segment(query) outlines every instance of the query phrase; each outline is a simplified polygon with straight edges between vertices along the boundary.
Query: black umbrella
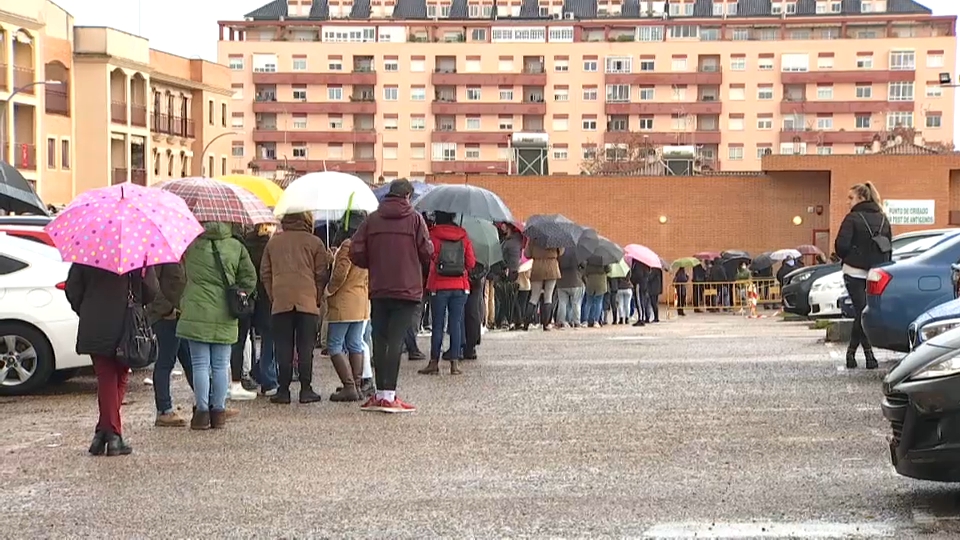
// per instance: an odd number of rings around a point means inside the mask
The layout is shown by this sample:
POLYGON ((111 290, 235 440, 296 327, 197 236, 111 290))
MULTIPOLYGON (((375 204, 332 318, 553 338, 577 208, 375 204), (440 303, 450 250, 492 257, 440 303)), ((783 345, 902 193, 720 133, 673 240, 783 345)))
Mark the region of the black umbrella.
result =
POLYGON ((760 271, 769 268, 773 267, 775 263, 771 257, 769 252, 760 255, 754 259, 750 265, 750 271, 760 271))
POLYGON ((605 266, 617 263, 623 258, 624 252, 622 248, 608 239, 601 236, 598 241, 597 247, 591 252, 588 260, 592 262, 599 262, 598 266, 605 266))
POLYGON ((433 212, 438 211, 462 215, 493 222, 514 222, 514 217, 502 200, 495 194, 488 190, 473 186, 460 184, 447 184, 438 186, 422 196, 415 204, 415 208, 421 212, 433 212))
POLYGON ((740 250, 729 250, 721 252, 721 258, 724 259, 732 260, 739 259, 737 260, 747 259, 751 258, 748 252, 740 250))
POLYGON ((530 217, 525 225, 524 234, 530 241, 539 247, 549 249, 558 248, 571 249, 576 248, 581 238, 587 230, 562 215, 554 214, 550 215, 535 215, 530 217))
POLYGON ((16 168, 4 161, 0 161, 0 208, 9 212, 37 214, 47 216, 49 215, 45 205, 36 193, 31 185, 16 168))
POLYGON ((590 228, 583 228, 582 232, 577 242, 574 252, 578 261, 584 261, 591 257, 600 246, 601 238, 595 230, 590 228))

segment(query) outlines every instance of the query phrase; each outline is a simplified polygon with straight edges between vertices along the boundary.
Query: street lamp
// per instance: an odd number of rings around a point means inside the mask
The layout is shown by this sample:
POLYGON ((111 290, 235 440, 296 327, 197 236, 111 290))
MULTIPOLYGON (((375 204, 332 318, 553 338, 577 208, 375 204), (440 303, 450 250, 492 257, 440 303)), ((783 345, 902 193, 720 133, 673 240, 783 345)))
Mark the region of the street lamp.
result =
POLYGON ((242 131, 230 131, 221 134, 215 137, 208 142, 204 147, 201 153, 201 158, 202 170, 201 174, 206 177, 206 153, 212 143, 221 138, 226 136, 233 135, 243 135, 246 133, 242 131))
MULTIPOLYGON (((4 162, 8 159, 8 154, 6 150, 5 137, 7 130, 6 120, 7 110, 14 97, 19 93, 35 86, 42 85, 50 85, 57 86, 65 84, 61 81, 55 80, 47 80, 43 81, 35 81, 14 89, 0 110, 0 126, 3 126, 0 130, 0 149, 2 149, 4 162)), ((13 130, 16 126, 14 121, 13 130)), ((12 130, 11 135, 15 134, 12 130)))

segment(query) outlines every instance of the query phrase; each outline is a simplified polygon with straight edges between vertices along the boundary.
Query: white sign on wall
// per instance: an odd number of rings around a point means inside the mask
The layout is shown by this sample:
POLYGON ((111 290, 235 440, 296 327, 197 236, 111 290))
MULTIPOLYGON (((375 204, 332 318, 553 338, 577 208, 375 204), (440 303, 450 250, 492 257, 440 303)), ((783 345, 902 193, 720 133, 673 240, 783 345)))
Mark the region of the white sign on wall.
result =
POLYGON ((889 199, 884 201, 885 208, 888 220, 891 225, 933 225, 935 222, 935 200, 893 200, 889 199))

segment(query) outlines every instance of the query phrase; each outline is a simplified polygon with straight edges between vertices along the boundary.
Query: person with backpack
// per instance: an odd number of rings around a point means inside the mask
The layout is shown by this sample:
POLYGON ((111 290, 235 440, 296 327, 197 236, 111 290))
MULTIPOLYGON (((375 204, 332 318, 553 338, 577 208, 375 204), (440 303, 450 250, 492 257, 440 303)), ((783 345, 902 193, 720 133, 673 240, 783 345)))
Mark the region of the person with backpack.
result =
POLYGON ((454 214, 443 212, 435 212, 435 225, 430 232, 430 238, 433 245, 433 255, 426 287, 430 293, 432 321, 431 354, 428 365, 419 371, 420 374, 438 374, 446 322, 450 330, 450 375, 460 374, 459 361, 463 359, 463 330, 465 308, 470 290, 469 272, 476 266, 475 252, 465 230, 454 222, 454 214))

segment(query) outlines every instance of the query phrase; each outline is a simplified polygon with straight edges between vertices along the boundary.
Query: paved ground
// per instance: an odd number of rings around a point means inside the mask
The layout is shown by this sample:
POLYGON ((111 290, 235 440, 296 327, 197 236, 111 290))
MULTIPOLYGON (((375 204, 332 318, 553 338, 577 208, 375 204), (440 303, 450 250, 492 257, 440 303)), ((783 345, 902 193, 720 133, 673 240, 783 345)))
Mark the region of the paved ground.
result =
MULTIPOLYGON (((480 362, 470 364, 461 378, 416 376, 417 364, 405 362, 401 394, 420 407, 418 414, 401 417, 360 413, 354 405, 275 406, 263 401, 240 403, 243 416, 218 433, 152 427, 152 390, 138 382, 125 413, 134 456, 96 459, 84 454, 96 415, 91 379, 70 382, 53 395, 0 400, 0 508, 4 508, 3 536, 147 538, 466 537, 636 538, 747 537, 955 538, 959 488, 901 479, 890 468, 885 439, 888 430, 879 412, 879 374, 842 371, 839 351, 820 343, 821 334, 801 324, 715 315, 668 321, 651 328, 486 334, 480 362)), ((325 395, 335 387, 333 371, 325 360, 317 368, 325 395)), ((178 380, 176 397, 189 409, 189 389, 178 380)))

